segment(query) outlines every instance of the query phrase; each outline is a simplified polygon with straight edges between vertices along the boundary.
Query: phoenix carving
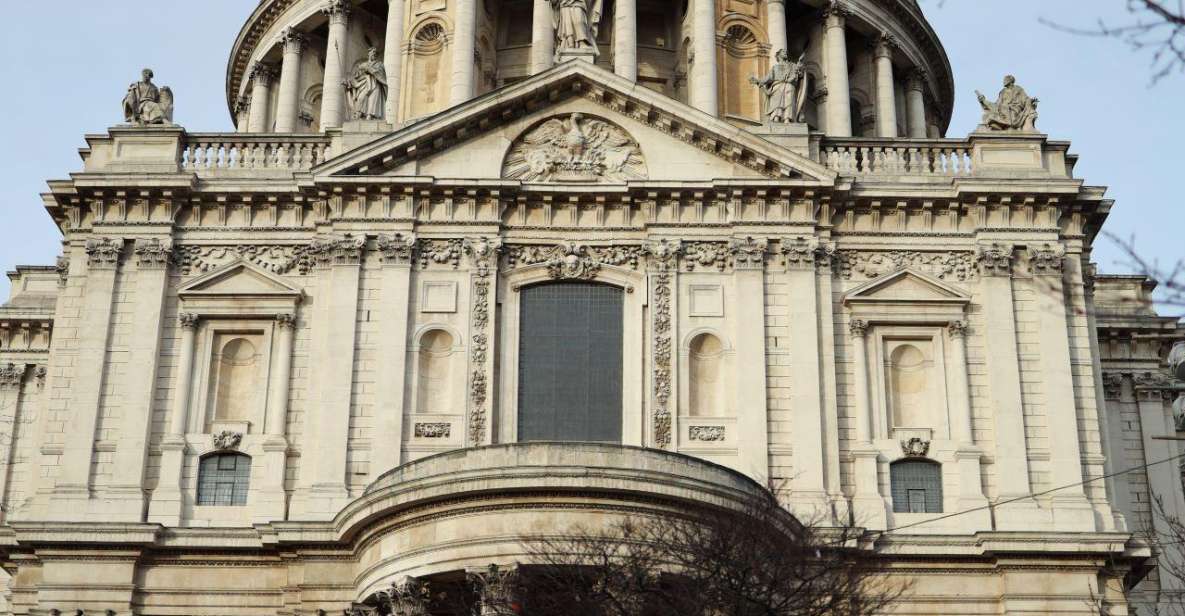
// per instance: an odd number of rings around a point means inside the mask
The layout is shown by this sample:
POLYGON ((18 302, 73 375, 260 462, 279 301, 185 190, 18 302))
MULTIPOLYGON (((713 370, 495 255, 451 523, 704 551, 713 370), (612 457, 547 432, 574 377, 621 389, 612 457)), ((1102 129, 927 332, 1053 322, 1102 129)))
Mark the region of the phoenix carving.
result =
POLYGON ((586 117, 578 112, 564 118, 552 118, 524 134, 511 148, 504 162, 503 177, 530 182, 568 182, 620 183, 647 178, 646 166, 638 143, 621 128, 604 120, 586 117))

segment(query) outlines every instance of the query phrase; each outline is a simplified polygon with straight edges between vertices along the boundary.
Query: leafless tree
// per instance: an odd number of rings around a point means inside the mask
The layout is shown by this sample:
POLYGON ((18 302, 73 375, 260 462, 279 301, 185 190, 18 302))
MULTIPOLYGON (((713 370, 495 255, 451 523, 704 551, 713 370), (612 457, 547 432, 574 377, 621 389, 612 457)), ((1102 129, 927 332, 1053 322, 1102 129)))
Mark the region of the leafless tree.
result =
POLYGON ((518 604, 522 614, 536 616, 862 616, 878 612, 907 590, 903 583, 888 581, 882 560, 857 546, 860 534, 854 527, 827 528, 802 525, 779 504, 772 489, 738 509, 713 508, 697 511, 670 511, 668 515, 632 518, 600 530, 579 530, 557 537, 523 539, 534 564, 523 569, 518 604))
POLYGON ((1150 259, 1140 249, 1134 236, 1126 238, 1104 231, 1103 235, 1117 246, 1123 256, 1120 264, 1137 274, 1144 275, 1157 284, 1155 301, 1159 304, 1174 308, 1185 308, 1185 257, 1178 258, 1175 262, 1166 265, 1154 259, 1150 259))
POLYGON ((1185 0, 1124 0, 1130 18, 1119 22, 1110 22, 1099 17, 1092 26, 1076 26, 1042 17, 1041 22, 1056 29, 1080 35, 1109 38, 1120 40, 1137 52, 1149 52, 1152 56, 1153 82, 1157 81, 1175 72, 1185 72, 1185 0))

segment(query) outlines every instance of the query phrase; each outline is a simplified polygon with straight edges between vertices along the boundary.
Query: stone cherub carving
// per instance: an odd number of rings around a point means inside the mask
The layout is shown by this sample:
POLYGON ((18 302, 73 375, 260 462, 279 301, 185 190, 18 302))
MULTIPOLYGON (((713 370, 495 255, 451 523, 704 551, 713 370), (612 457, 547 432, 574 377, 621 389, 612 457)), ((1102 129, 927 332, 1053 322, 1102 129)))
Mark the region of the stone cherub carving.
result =
POLYGON ((346 90, 352 119, 384 119, 388 87, 384 64, 379 60, 377 50, 373 47, 368 50, 368 57, 356 66, 350 79, 346 83, 346 90))
POLYGON ((553 16, 556 41, 555 50, 558 59, 566 50, 589 50, 595 56, 599 54, 597 43, 597 38, 602 14, 603 0, 550 0, 553 10, 553 16))
POLYGON ((173 93, 169 87, 159 88, 151 82, 154 75, 151 69, 145 68, 142 72, 142 80, 130 85, 123 101, 123 106, 125 121, 131 124, 139 126, 156 125, 172 125, 174 104, 173 93))
POLYGON ((750 76, 750 82, 761 89, 765 97, 765 117, 770 124, 796 123, 801 121, 807 87, 807 76, 804 70, 805 51, 796 62, 791 62, 788 53, 784 48, 776 53, 776 61, 766 76, 760 79, 750 76))
POLYGON ((979 91, 975 92, 984 111, 980 127, 997 131, 1010 130, 1036 132, 1037 108, 1039 100, 1028 96, 1024 89, 1015 84, 1015 76, 1007 75, 1004 80, 1004 86, 995 102, 990 101, 979 91))
POLYGON ((621 128, 601 119, 585 118, 581 113, 574 113, 566 118, 552 118, 525 133, 511 148, 504 162, 503 177, 531 182, 622 182, 646 178, 646 169, 641 150, 632 137, 621 128))

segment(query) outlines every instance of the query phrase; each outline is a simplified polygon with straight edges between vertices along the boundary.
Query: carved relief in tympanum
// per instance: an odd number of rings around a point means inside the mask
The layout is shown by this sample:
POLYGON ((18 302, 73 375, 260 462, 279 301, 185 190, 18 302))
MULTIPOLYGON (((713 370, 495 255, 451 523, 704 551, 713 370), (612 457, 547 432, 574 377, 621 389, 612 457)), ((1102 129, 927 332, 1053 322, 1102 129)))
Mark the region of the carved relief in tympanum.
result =
POLYGON ((646 165, 637 142, 623 129, 605 120, 574 113, 564 117, 552 118, 529 130, 519 137, 509 150, 503 165, 503 177, 530 182, 561 182, 620 183, 647 178, 646 165))

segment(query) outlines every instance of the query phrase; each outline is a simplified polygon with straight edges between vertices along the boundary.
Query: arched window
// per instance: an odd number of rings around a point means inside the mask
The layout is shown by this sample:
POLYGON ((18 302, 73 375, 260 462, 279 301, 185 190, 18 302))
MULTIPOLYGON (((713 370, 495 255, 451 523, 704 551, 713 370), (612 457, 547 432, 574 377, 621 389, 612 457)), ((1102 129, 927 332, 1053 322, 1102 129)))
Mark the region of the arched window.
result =
POLYGON ((927 460, 910 459, 896 462, 890 465, 890 475, 893 509, 894 513, 942 513, 942 476, 940 464, 927 460))
POLYGON ((450 382, 450 367, 454 341, 454 337, 446 330, 436 329, 425 333, 420 339, 417 363, 417 399, 416 410, 420 413, 443 413, 451 411, 450 398, 451 391, 450 382))
POLYGON ((720 339, 712 334, 705 333, 694 337, 689 346, 689 382, 688 390, 689 415, 697 417, 719 416, 723 414, 722 369, 724 353, 723 345, 720 339))
POLYGON ((518 436, 520 441, 550 440, 620 442, 622 437, 623 315, 623 291, 619 288, 605 285, 582 283, 555 283, 524 288, 521 293, 518 390, 518 436))
POLYGON ((196 504, 200 506, 245 506, 247 502, 250 474, 251 458, 245 454, 235 453, 216 453, 204 457, 200 460, 199 467, 196 504))

